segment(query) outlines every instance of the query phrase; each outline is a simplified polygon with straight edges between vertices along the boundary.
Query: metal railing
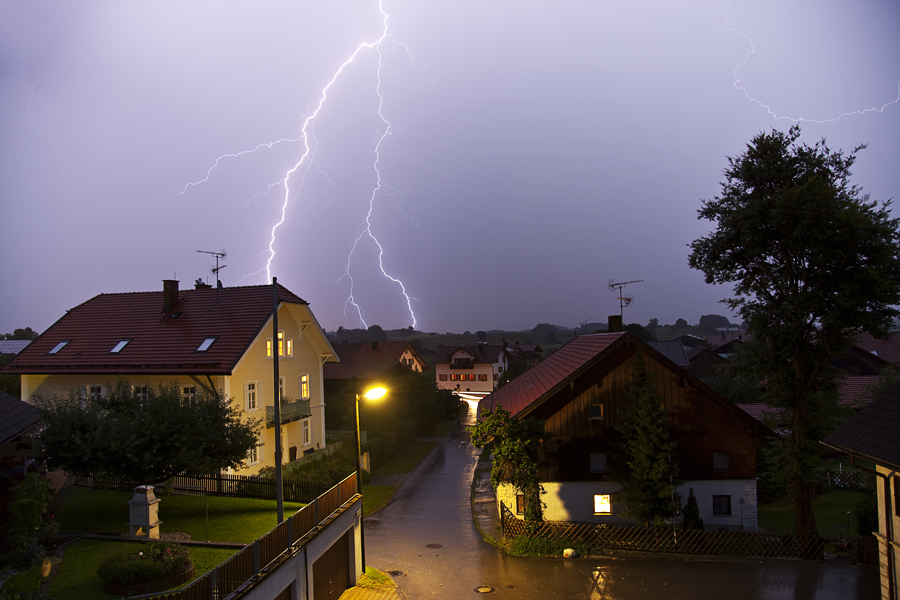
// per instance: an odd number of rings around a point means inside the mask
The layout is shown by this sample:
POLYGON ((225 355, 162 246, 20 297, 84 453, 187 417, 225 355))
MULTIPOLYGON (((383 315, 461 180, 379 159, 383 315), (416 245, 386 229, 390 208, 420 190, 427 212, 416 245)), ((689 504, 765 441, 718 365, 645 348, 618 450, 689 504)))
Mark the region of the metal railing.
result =
MULTIPOLYGON (((311 416, 310 399, 281 403, 280 410, 280 416, 282 424, 293 422, 311 416)), ((275 416, 274 415, 274 406, 265 406, 266 418, 266 427, 270 428, 274 427, 275 416)))

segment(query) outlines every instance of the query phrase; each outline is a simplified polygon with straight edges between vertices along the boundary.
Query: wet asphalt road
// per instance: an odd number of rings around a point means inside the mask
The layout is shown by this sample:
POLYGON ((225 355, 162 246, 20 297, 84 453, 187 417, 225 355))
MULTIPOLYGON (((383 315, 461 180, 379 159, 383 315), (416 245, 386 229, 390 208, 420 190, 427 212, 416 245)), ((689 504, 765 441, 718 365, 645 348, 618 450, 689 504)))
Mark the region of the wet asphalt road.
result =
MULTIPOLYGON (((470 490, 478 452, 469 444, 463 423, 435 449, 398 491, 389 505, 365 523, 367 564, 386 572, 399 571, 403 574, 394 577, 406 599, 577 599, 689 598, 695 600, 719 598, 750 599, 875 599, 879 597, 878 570, 789 560, 720 559, 710 560, 663 555, 615 556, 573 560, 512 557, 484 542, 472 521, 470 490), (474 589, 488 585, 494 590, 485 596, 474 589)), ((471 412, 465 420, 472 422, 471 412)))

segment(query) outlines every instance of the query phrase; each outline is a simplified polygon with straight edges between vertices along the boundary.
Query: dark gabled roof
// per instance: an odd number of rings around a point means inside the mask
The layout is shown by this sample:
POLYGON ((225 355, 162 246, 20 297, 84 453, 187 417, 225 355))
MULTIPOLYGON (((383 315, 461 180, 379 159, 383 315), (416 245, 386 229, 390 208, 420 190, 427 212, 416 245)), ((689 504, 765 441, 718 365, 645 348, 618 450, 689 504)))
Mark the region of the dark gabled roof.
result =
POLYGON ((873 387, 877 385, 879 381, 879 376, 846 376, 838 381, 839 389, 839 399, 838 404, 842 406, 861 408, 869 404, 873 387))
POLYGON ((632 334, 619 332, 584 335, 574 338, 527 371, 481 400, 479 413, 485 408, 494 410, 499 406, 509 411, 515 416, 525 416, 546 400, 550 398, 563 386, 602 361, 624 343, 632 343, 654 353, 675 372, 689 381, 691 385, 703 390, 713 401, 725 406, 739 419, 766 435, 774 435, 768 428, 724 398, 701 381, 657 351, 652 347, 632 334))
POLYGON ((877 398, 865 408, 825 438, 822 443, 833 448, 870 460, 882 466, 900 471, 900 382, 877 398))
POLYGON ((686 367, 690 365, 685 353, 683 345, 678 340, 660 341, 653 340, 646 343, 677 365, 681 367, 686 367))
POLYGON ((438 349, 434 359, 434 364, 449 364, 451 356, 461 349, 473 356, 475 364, 492 364, 497 362, 504 351, 503 346, 499 345, 479 344, 481 345, 461 346, 445 346, 438 349))
POLYGON ((42 416, 39 410, 33 406, 5 392, 0 391, 0 444, 3 444, 19 435, 41 420, 42 416))
MULTIPOLYGON (((168 312, 164 312, 164 291, 101 294, 70 310, 4 367, 3 372, 17 374, 161 374, 229 375, 241 357, 272 315, 273 292, 271 286, 246 286, 220 289, 188 289, 178 291, 178 301, 168 312), (204 340, 211 337, 217 338, 204 353, 197 350, 204 340), (110 352, 122 340, 130 340, 119 353, 110 352), (69 341, 57 354, 49 354, 62 341, 69 341)), ((307 305, 305 301, 279 285, 279 302, 307 305)))
POLYGON ((527 371, 498 389, 482 401, 482 405, 493 410, 500 406, 516 415, 550 392, 590 364, 594 363, 599 356, 626 335, 625 333, 587 334, 574 338, 527 371))
POLYGON ((900 336, 894 332, 881 339, 878 339, 867 333, 860 333, 857 338, 856 345, 880 358, 889 362, 895 366, 900 366, 900 336))
POLYGON ((390 369, 400 364, 400 360, 405 351, 410 351, 419 362, 423 371, 428 370, 427 364, 421 357, 410 341, 382 341, 379 342, 343 343, 334 345, 334 349, 340 359, 340 363, 326 363, 323 367, 323 375, 326 380, 358 378, 363 379, 376 379, 382 376, 390 369))

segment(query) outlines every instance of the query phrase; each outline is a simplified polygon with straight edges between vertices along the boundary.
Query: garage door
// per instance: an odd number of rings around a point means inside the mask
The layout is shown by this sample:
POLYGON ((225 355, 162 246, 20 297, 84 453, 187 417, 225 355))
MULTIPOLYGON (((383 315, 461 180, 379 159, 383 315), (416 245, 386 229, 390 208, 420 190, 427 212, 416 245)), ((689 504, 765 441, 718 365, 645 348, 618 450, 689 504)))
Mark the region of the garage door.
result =
POLYGON ((313 594, 314 600, 337 600, 349 586, 350 576, 349 539, 350 531, 348 531, 333 544, 313 565, 313 594))

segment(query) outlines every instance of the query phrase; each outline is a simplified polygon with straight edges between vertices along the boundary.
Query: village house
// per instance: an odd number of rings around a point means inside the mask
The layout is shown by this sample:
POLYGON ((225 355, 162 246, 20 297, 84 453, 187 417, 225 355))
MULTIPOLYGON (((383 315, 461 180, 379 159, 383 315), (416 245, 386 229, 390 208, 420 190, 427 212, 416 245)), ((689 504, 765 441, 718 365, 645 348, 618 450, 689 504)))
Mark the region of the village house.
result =
MULTIPOLYGON (((678 443, 673 459, 678 462, 680 484, 675 491, 675 502, 681 507, 692 488, 707 529, 757 530, 756 459, 762 440, 775 434, 651 346, 630 333, 617 332, 578 336, 517 378, 482 400, 480 410, 504 408, 518 418, 534 417, 545 422, 545 439, 552 442, 552 449, 541 449, 540 466, 545 520, 618 524, 632 522, 624 516, 620 496, 621 484, 612 480, 615 452, 634 365, 640 352, 656 382, 668 415, 670 438, 678 443)), ((522 500, 507 483, 497 490, 497 500, 515 512, 523 513, 522 500)))
POLYGON ((478 400, 496 389, 500 377, 509 367, 509 354, 504 346, 481 343, 475 346, 445 346, 438 349, 434 359, 437 385, 439 389, 455 390, 461 397, 478 400))
POLYGON ((306 302, 282 286, 278 287, 278 332, 272 333, 273 286, 215 288, 198 282, 195 289, 180 290, 176 280, 164 280, 163 291, 101 294, 71 309, 4 367, 3 372, 21 375, 22 399, 32 404, 35 396, 67 395, 72 391, 83 395, 102 395, 119 377, 129 381, 134 394, 145 393, 149 386, 176 384, 186 402, 196 397, 200 390, 230 398, 249 418, 262 420, 257 446, 250 452, 246 467, 237 473, 248 476, 274 464, 275 435, 274 402, 276 394, 285 401, 281 405, 282 439, 285 460, 325 447, 323 364, 339 360, 306 302), (279 383, 274 382, 273 363, 276 352, 279 358, 279 383))
POLYGON ((323 370, 326 395, 337 392, 341 387, 347 385, 355 378, 360 389, 364 389, 369 384, 399 375, 422 374, 430 368, 410 341, 374 341, 357 343, 345 342, 332 346, 341 362, 325 364, 323 370))
POLYGON ((865 408, 825 438, 821 443, 829 447, 850 455, 856 468, 872 472, 876 475, 877 489, 879 531, 874 535, 878 538, 880 571, 882 586, 882 599, 892 600, 897 597, 898 570, 900 566, 898 551, 900 547, 900 384, 896 384, 887 391, 879 396, 865 408), (875 464, 874 471, 857 462, 859 460, 875 464))

